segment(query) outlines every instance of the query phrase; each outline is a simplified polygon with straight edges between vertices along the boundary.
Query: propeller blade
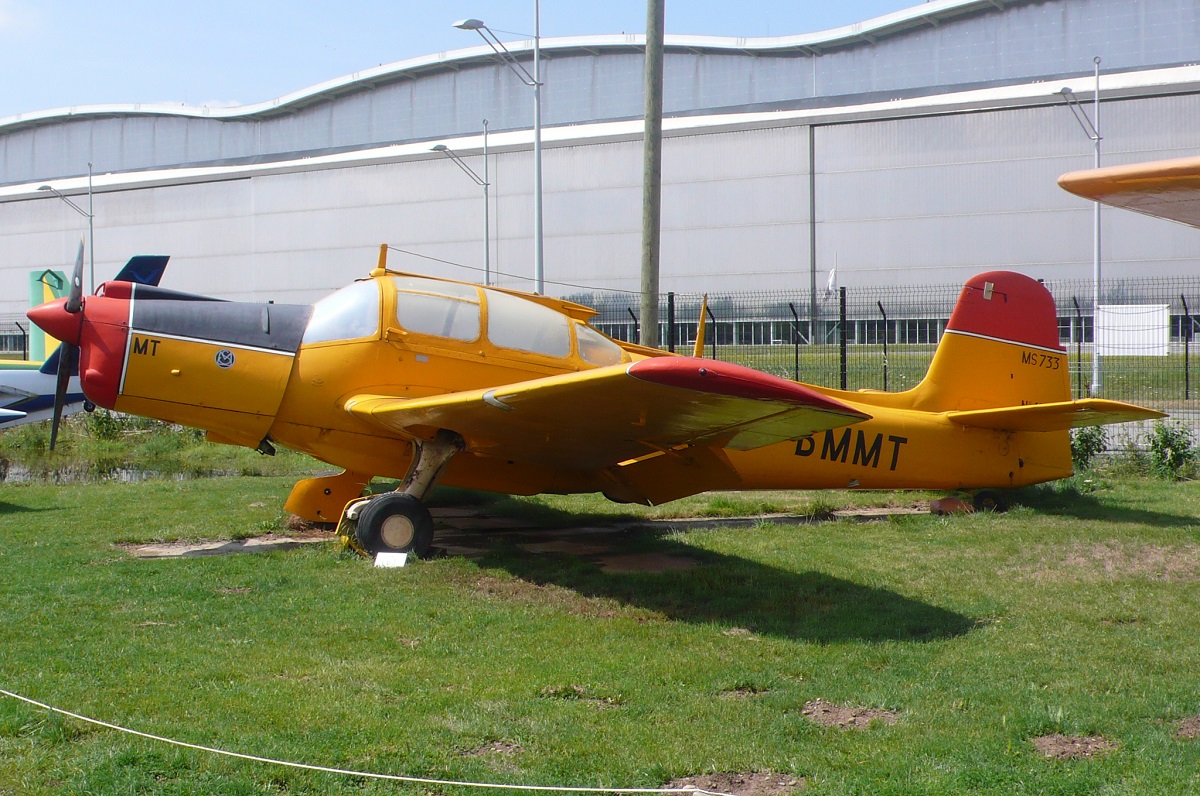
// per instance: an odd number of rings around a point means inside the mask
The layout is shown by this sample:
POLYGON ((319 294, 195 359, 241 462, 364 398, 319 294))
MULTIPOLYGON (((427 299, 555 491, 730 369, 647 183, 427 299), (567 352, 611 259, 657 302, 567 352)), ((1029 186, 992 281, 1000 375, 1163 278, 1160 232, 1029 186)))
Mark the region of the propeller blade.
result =
POLYGON ((82 288, 84 242, 81 238, 71 279, 68 297, 65 307, 66 311, 72 313, 77 313, 81 310, 83 297, 82 288))
POLYGON ((79 353, 79 347, 68 342, 61 343, 53 410, 49 449, 54 450, 65 404, 70 379, 78 369, 79 353))

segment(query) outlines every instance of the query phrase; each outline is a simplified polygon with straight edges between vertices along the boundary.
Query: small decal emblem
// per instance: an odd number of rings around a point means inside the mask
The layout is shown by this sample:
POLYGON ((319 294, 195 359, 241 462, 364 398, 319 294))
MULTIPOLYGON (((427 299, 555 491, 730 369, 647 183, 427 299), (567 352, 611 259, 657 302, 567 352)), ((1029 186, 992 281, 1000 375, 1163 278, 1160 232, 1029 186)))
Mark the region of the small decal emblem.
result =
POLYGON ((232 351, 228 349, 222 349, 216 354, 215 361, 217 366, 223 369, 227 369, 233 366, 235 362, 235 357, 232 351))

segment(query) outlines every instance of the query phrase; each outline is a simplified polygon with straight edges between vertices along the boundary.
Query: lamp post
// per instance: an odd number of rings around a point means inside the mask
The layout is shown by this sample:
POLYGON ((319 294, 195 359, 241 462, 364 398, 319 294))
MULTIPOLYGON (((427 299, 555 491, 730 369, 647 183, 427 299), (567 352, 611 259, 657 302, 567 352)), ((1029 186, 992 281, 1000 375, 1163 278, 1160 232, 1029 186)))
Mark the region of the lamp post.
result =
POLYGON ((544 294, 544 256, 542 216, 542 185, 540 71, 540 0, 534 0, 535 25, 533 67, 532 74, 523 66, 483 21, 471 18, 457 21, 452 25, 461 30, 475 30, 488 45, 523 83, 533 89, 534 179, 534 259, 535 293, 544 294))
POLYGON ((484 209, 485 285, 490 285, 490 226, 489 203, 489 189, 487 153, 487 121, 486 118, 483 122, 484 132, 484 176, 480 177, 476 172, 467 165, 459 155, 447 146, 443 144, 434 145, 430 150, 441 153, 452 161, 474 182, 483 188, 484 202, 484 209))
POLYGON ((88 235, 89 267, 90 271, 89 278, 90 283, 89 292, 95 292, 94 241, 94 220, 92 174, 92 163, 88 162, 88 211, 84 210, 68 197, 49 184, 44 184, 38 187, 37 191, 50 191, 78 213, 88 219, 88 235))
MULTIPOLYGON (((1091 396, 1096 397, 1100 394, 1101 384, 1101 357, 1098 344, 1099 332, 1099 309, 1101 298, 1101 204, 1096 200, 1093 210, 1093 340, 1091 396)), ((1101 58, 1097 56, 1094 60, 1095 90, 1093 102, 1092 118, 1088 117, 1086 110, 1069 87, 1062 88, 1059 92, 1087 137, 1094 143, 1094 168, 1100 168, 1101 143, 1099 108, 1100 80, 1100 68, 1101 58)))

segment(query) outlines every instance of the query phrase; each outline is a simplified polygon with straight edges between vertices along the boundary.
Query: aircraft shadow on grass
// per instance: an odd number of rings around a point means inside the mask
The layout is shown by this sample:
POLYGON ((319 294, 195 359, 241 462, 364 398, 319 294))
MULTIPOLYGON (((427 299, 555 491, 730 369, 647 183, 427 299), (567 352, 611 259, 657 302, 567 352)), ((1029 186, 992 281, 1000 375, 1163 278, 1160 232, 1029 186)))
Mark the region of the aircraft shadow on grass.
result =
POLYGON ((0 515, 17 513, 38 512, 53 510, 46 508, 35 508, 18 504, 10 503, 6 501, 0 501, 0 515))
POLYGON ((661 613, 672 620, 742 628, 758 634, 821 643, 849 641, 929 641, 962 636, 979 624, 972 618, 877 587, 865 586, 818 571, 792 572, 734 556, 703 551, 671 540, 657 539, 650 544, 635 544, 625 551, 698 561, 692 569, 657 572, 606 572, 594 561, 562 554, 532 553, 510 544, 501 544, 478 561, 481 567, 502 569, 527 582, 564 587, 584 597, 609 599, 661 613))
POLYGON ((1095 495, 1073 489, 1058 489, 1051 485, 1040 485, 1019 490, 1015 500, 1021 505, 1043 514, 1089 520, 1099 520, 1117 523, 1139 524, 1163 528, 1184 528, 1196 525, 1197 520, 1195 516, 1133 508, 1126 508, 1104 502, 1095 495))

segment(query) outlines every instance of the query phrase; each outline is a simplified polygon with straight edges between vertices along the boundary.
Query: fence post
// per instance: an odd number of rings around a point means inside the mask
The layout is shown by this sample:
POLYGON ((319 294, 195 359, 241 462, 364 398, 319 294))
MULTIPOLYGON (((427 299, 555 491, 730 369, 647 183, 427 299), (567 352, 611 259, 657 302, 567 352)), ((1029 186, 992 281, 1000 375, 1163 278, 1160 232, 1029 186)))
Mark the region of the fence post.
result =
POLYGON ((800 344, 799 323, 799 318, 793 302, 789 302, 788 305, 794 318, 793 333, 794 361, 794 380, 799 382, 799 348, 800 344))
POLYGON ((29 360, 29 339, 28 332, 21 326, 19 322, 14 322, 15 327, 16 326, 22 337, 22 360, 29 360))
POLYGON ((848 389, 848 374, 846 328, 846 287, 842 285, 839 289, 839 330, 840 352, 840 382, 842 391, 848 389))
POLYGON ((1185 350, 1184 351, 1185 400, 1190 399, 1190 341, 1193 331, 1193 324, 1188 305, 1183 294, 1180 295, 1184 311, 1184 315, 1187 321, 1187 329, 1183 333, 1185 350))
POLYGON ((1083 383, 1082 342, 1084 335, 1082 316, 1079 304, 1076 297, 1072 296, 1072 301, 1074 305, 1076 316, 1076 344, 1077 352, 1076 356, 1077 370, 1077 397, 1084 398, 1083 383))
POLYGON ((888 322, 887 315, 880 300, 876 302, 883 319, 883 389, 886 393, 888 389, 889 361, 888 358, 888 322))
POLYGON ((675 352, 676 341, 675 322, 675 295, 673 291, 669 291, 667 295, 667 311, 668 333, 668 349, 671 353, 675 352))

